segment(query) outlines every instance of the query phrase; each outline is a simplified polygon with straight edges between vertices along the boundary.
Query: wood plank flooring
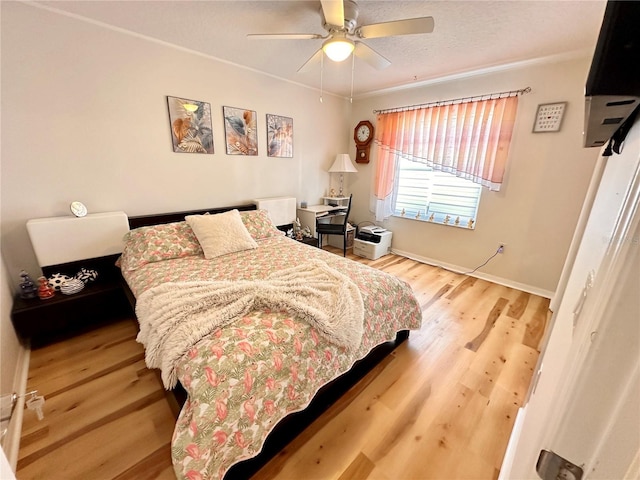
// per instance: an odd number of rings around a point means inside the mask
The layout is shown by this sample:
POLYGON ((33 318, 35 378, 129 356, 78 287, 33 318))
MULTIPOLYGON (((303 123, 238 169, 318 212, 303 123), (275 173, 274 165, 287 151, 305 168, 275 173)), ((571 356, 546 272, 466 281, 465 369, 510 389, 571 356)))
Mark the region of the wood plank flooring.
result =
MULTIPOLYGON (((548 316, 547 299, 389 254, 375 262, 350 255, 353 259, 398 276, 411 284, 423 309, 423 327, 405 342, 252 478, 256 480, 275 479, 395 480, 400 479, 496 479, 517 411, 528 390, 548 316)), ((95 479, 174 479, 169 449, 175 417, 156 374, 145 367, 142 347, 135 342, 136 327, 133 319, 125 319, 100 329, 32 352, 27 391, 37 389, 46 399, 44 420, 38 421, 34 412, 25 412, 17 474, 19 480, 95 479)))

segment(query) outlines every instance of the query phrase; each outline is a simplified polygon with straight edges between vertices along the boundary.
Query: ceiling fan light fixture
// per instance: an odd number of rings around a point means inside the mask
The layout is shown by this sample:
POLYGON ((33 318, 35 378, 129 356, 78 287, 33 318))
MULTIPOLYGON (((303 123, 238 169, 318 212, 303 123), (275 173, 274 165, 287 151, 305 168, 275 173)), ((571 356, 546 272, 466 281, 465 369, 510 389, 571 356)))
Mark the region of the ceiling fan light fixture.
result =
POLYGON ((353 41, 344 37, 333 37, 323 42, 322 48, 325 53, 332 61, 339 62, 343 61, 349 57, 355 48, 355 45, 353 41))

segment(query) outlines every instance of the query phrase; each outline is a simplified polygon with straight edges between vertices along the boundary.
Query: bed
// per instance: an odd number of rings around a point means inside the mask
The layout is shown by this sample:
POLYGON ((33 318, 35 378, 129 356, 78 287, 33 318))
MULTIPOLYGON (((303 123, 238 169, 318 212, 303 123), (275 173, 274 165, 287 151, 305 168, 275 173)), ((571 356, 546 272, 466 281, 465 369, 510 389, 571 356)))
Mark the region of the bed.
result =
POLYGON ((119 263, 140 327, 138 339, 145 347, 146 362, 152 368, 159 368, 165 387, 187 395, 176 395, 185 401, 176 422, 171 451, 177 478, 249 478, 333 402, 421 324, 421 310, 409 286, 396 277, 286 237, 270 220, 267 212, 249 204, 241 206, 129 218, 130 228, 119 263))

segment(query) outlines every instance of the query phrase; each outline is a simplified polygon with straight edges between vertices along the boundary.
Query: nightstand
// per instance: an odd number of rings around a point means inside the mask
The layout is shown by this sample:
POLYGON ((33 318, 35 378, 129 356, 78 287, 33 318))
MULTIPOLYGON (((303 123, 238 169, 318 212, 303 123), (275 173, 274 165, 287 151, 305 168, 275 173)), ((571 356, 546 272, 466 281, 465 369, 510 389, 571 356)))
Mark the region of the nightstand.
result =
POLYGON ((301 240, 297 240, 300 242, 314 247, 318 247, 318 239, 313 237, 303 237, 303 239, 301 240))
POLYGON ((44 276, 48 278, 57 272, 73 278, 83 268, 98 271, 97 279, 85 285, 84 289, 72 295, 56 292, 54 297, 44 300, 15 298, 11 313, 13 325, 22 342, 26 344, 30 340, 33 349, 87 329, 100 323, 127 315, 131 316, 132 310, 123 287, 121 272, 115 263, 123 249, 123 237, 129 230, 128 218, 124 212, 103 212, 76 217, 72 216, 51 217, 28 220, 26 226, 35 254, 44 276))
POLYGON ((43 273, 47 278, 55 273, 60 273, 73 277, 82 267, 98 271, 97 280, 86 285, 84 289, 75 294, 67 295, 57 292, 54 297, 44 300, 38 299, 23 299, 16 295, 12 308, 11 318, 16 332, 24 345, 30 340, 32 348, 37 348, 94 327, 107 321, 122 318, 127 315, 134 315, 124 291, 120 269, 114 264, 119 254, 98 258, 90 259, 53 266, 43 267, 43 273))
MULTIPOLYGON (((293 239, 302 243, 312 246, 317 247, 318 245, 318 239, 314 237, 303 237, 302 240, 296 240, 294 237, 293 239)), ((292 224, 277 225, 276 228, 285 233, 292 229, 294 224, 290 223, 292 224)))

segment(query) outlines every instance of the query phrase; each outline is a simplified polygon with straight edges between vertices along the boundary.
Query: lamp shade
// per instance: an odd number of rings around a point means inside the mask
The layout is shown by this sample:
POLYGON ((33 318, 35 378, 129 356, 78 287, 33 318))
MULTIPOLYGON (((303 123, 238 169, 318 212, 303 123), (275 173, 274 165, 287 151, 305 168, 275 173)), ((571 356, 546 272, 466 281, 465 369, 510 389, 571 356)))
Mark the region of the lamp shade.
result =
POLYGON ((332 60, 336 62, 340 62, 348 58, 353 51, 355 46, 354 42, 344 36, 340 37, 334 37, 327 40, 323 43, 322 48, 326 55, 332 60))
POLYGON ((353 164, 348 154, 337 154, 335 160, 333 164, 328 171, 332 173, 354 173, 358 171, 353 164))

